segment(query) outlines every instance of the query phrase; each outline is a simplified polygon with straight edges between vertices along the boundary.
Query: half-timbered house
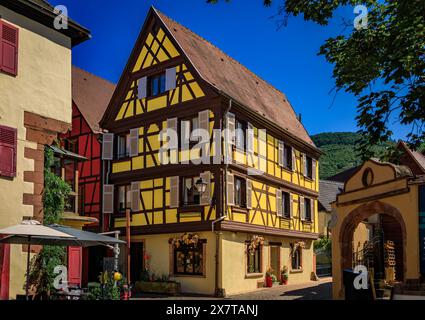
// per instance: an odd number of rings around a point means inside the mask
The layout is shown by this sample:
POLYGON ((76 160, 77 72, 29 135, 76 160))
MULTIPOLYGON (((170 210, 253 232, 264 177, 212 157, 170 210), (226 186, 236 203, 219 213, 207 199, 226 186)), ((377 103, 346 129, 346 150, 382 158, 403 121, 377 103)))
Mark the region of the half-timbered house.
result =
POLYGON ((318 236, 317 216, 318 178, 318 160, 320 153, 297 117, 286 96, 210 43, 151 7, 139 36, 101 123, 104 130, 102 156, 104 161, 103 214, 111 216, 111 227, 119 230, 131 240, 129 248, 130 259, 124 259, 130 267, 127 275, 132 282, 139 280, 143 270, 148 269, 157 275, 166 275, 182 284, 182 291, 222 295, 252 290, 264 284, 265 275, 268 270, 279 280, 283 267, 289 268, 289 278, 292 283, 308 281, 314 271, 313 242, 318 236), (209 133, 207 138, 198 136, 197 132, 209 133), (171 132, 177 132, 177 143, 172 137, 171 132))
MULTIPOLYGON (((71 185, 73 189, 70 207, 64 215, 63 222, 64 224, 98 233, 108 231, 109 221, 104 221, 101 212, 101 164, 101 146, 100 141, 101 131, 99 124, 115 88, 114 84, 77 67, 73 65, 72 70, 72 128, 66 133, 59 136, 62 149, 68 153, 72 153, 81 157, 84 161, 69 161, 62 165, 64 179, 71 185)), ((90 281, 96 281, 103 268, 103 258, 107 253, 105 247, 99 246, 88 248, 72 248, 69 258, 69 273, 73 272, 79 284, 85 284, 90 281)))

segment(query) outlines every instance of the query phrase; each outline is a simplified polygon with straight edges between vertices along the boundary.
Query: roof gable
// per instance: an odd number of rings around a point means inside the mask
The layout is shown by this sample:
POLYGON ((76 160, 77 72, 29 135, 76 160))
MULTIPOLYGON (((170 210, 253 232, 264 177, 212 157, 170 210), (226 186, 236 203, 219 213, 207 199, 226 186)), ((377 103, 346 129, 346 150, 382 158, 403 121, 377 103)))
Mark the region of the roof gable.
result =
POLYGON ((92 74, 73 65, 72 70, 72 98, 79 111, 80 111, 90 128, 95 133, 101 132, 99 123, 107 107, 115 89, 115 85, 108 81, 92 74))
POLYGON ((375 159, 369 159, 362 164, 357 171, 355 171, 351 177, 346 180, 344 187, 344 192, 354 191, 375 186, 389 182, 401 178, 408 178, 412 176, 412 172, 408 167, 401 165, 396 165, 392 163, 388 162, 382 162, 375 159))
MULTIPOLYGON (((153 9, 151 8, 134 47, 106 112, 100 124, 106 129, 111 129, 120 126, 127 126, 127 120, 133 123, 131 119, 152 111, 159 111, 164 108, 173 107, 182 103, 209 97, 212 91, 199 76, 176 42, 153 9), (167 90, 155 96, 148 95, 143 98, 138 98, 139 80, 145 77, 155 76, 171 68, 175 68, 176 82, 175 88, 167 90)), ((177 108, 169 111, 178 113, 177 108)), ((149 90, 149 84, 146 82, 146 89, 149 90)))
POLYGON ((201 80, 198 86, 198 91, 206 85, 217 92, 230 97, 243 106, 257 113, 286 132, 313 147, 315 146, 304 127, 298 119, 293 109, 285 95, 213 45, 204 39, 152 7, 149 12, 118 85, 110 104, 101 122, 105 128, 112 127, 113 120, 121 120, 143 113, 144 101, 137 100, 133 105, 134 96, 137 84, 134 79, 130 81, 129 74, 137 75, 156 64, 160 63, 167 64, 167 54, 174 52, 174 58, 188 62, 187 68, 191 71, 190 77, 195 77, 201 80), (161 42, 162 36, 162 30, 159 37, 148 29, 152 23, 152 19, 159 22, 168 40, 163 41, 175 47, 160 54, 165 60, 155 59, 152 54, 152 48, 147 48, 146 44, 150 45, 151 41, 161 42), (118 103, 120 111, 116 111, 118 103), (153 34, 154 40, 149 34, 153 34))
POLYGON ((401 151, 402 153, 399 158, 400 164, 408 166, 412 171, 415 175, 420 175, 425 174, 425 155, 424 155, 417 151, 412 150, 407 146, 405 142, 401 141, 397 144, 397 149, 401 151))
POLYGON ((315 146, 304 127, 297 118, 293 109, 285 95, 249 70, 244 66, 204 39, 190 30, 171 19, 159 11, 155 10, 155 12, 161 19, 167 28, 194 66, 202 78, 214 87, 230 96, 237 101, 268 119, 276 123, 283 129, 296 136, 305 142, 313 146, 315 146))

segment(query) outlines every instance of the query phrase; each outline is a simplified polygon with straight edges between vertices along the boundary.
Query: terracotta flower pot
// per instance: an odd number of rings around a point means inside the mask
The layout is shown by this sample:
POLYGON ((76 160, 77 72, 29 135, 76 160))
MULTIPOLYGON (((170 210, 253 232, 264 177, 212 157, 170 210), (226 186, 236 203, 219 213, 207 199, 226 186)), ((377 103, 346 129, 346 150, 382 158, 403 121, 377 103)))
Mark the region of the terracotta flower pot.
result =
POLYGON ((288 279, 286 278, 282 278, 282 284, 287 285, 288 281, 288 279))

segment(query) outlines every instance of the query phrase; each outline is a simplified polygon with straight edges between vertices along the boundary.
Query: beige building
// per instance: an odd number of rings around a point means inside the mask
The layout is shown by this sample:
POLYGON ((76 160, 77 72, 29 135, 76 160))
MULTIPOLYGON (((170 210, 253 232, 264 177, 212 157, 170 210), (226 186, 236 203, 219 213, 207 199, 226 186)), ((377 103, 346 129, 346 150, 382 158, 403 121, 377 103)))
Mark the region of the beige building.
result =
MULTIPOLYGON (((20 223, 24 217, 28 216, 41 221, 43 217, 42 192, 44 181, 44 146, 51 143, 58 133, 67 131, 71 124, 72 99, 71 94, 71 55, 72 47, 90 38, 89 31, 69 19, 67 29, 57 30, 54 27, 55 12, 53 7, 43 0, 1 0, 0 6, 0 68, 0 229, 20 223)), ((22 293, 26 255, 22 247, 15 245, 1 245, 0 250, 0 298, 13 298, 22 293)))
POLYGON ((353 268, 358 265, 364 265, 369 269, 369 279, 375 289, 373 294, 375 298, 384 297, 387 290, 393 288, 393 292, 400 290, 417 290, 423 287, 423 279, 425 272, 425 249, 424 242, 425 226, 424 221, 425 213, 425 155, 409 150, 404 143, 400 142, 397 147, 401 154, 398 158, 398 164, 369 160, 355 170, 345 183, 343 192, 337 196, 337 200, 332 205, 334 215, 332 233, 333 295, 334 299, 348 298, 352 297, 353 291, 344 285, 343 270, 353 268))

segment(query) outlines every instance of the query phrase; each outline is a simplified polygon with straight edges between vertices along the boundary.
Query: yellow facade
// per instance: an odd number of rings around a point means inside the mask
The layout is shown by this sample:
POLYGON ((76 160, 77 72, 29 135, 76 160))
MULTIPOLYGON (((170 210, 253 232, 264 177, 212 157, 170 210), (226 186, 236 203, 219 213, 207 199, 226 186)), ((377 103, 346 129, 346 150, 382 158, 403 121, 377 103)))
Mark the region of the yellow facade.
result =
POLYGON ((419 233, 418 184, 413 181, 411 174, 401 171, 398 166, 387 163, 381 163, 370 159, 346 182, 344 192, 338 196, 337 201, 332 204, 334 217, 336 222, 332 229, 333 298, 338 299, 344 298, 344 288, 342 284, 342 268, 351 268, 351 253, 357 249, 358 243, 368 240, 368 227, 361 222, 377 214, 389 216, 395 219, 401 230, 403 252, 398 253, 403 256, 403 268, 402 273, 404 281, 419 279, 420 275, 419 268, 419 233), (361 228, 354 229, 359 223, 361 228))
MULTIPOLYGON (((258 119, 237 108, 228 111, 229 97, 223 98, 197 74, 197 70, 166 29, 152 16, 147 22, 148 29, 142 31, 137 51, 130 59, 129 67, 124 71, 123 80, 116 88, 121 95, 110 106, 111 117, 105 119, 104 127, 120 141, 130 136, 131 151, 137 147, 137 153, 110 161, 109 180, 115 191, 114 201, 124 201, 124 189, 131 185, 131 214, 129 226, 123 209, 116 206, 111 214, 113 227, 124 232, 130 230, 132 242, 143 242, 143 249, 151 257, 148 268, 157 275, 165 274, 182 284, 182 290, 186 292, 213 294, 221 290, 228 295, 256 289, 264 283, 266 271, 271 267, 279 269, 273 271, 280 277, 280 269, 285 266, 289 269, 290 283, 308 282, 314 269, 313 262, 313 241, 318 237, 318 160, 319 152, 296 137, 289 141, 283 130, 273 131, 263 127, 258 119), (174 256, 179 254, 168 242, 186 233, 197 235, 204 243, 203 262, 205 270, 201 275, 176 275, 173 270, 174 256), (183 133, 182 121, 189 121, 193 125, 194 118, 198 127, 209 131, 211 141, 205 146, 193 142, 186 151, 180 144, 178 148, 167 151, 161 161, 160 150, 167 145, 160 137, 171 126, 177 129, 179 141, 183 133), (252 128, 252 152, 242 151, 235 145, 231 146, 229 163, 225 164, 224 157, 228 158, 226 137, 223 131, 228 125, 226 110, 252 128), (140 99, 138 85, 141 78, 146 78, 148 90, 150 79, 174 67, 176 72, 176 86, 157 95, 140 99), (210 199, 204 200, 201 195, 198 203, 185 204, 183 197, 186 187, 184 178, 196 180, 200 177, 208 177, 206 184, 210 199), (247 243, 256 236, 260 236, 265 239, 258 257, 262 263, 255 274, 247 272, 247 243), (226 179, 228 174, 243 179, 248 187, 241 197, 250 200, 249 204, 233 204, 225 190, 235 187, 226 179), (304 242, 296 270, 292 268, 291 246, 304 242), (289 195, 290 216, 277 213, 282 204, 279 191, 289 195), (285 166, 282 161, 282 141, 289 147, 292 166, 285 166), (311 163, 311 177, 305 172, 307 156, 311 163), (309 217, 303 215, 304 202, 310 204, 309 217), (139 133, 136 142, 131 140, 135 133, 139 133)), ((113 202, 109 192, 107 203, 113 202)))
MULTIPOLYGON (((35 170, 35 161, 24 156, 24 148, 37 149, 37 143, 28 141, 24 124, 24 112, 30 112, 48 118, 58 120, 65 123, 71 123, 71 40, 60 33, 15 13, 0 5, 0 15, 3 20, 19 29, 18 73, 16 77, 0 73, 0 125, 16 128, 18 136, 17 149, 17 173, 15 178, 11 179, 0 178, 0 229, 13 225, 19 224, 25 216, 29 217, 33 216, 33 206, 23 204, 23 195, 34 193, 34 184, 24 181, 24 172, 31 172, 35 170)), ((9 294, 11 298, 23 293, 26 254, 20 245, 12 245, 10 259, 10 281, 9 294)))
MULTIPOLYGON (((150 270, 158 276, 167 275, 170 279, 181 283, 183 292, 215 295, 215 257, 217 244, 220 248, 219 263, 220 267, 218 279, 218 286, 225 289, 227 295, 232 295, 253 290, 264 282, 264 273, 270 266, 270 247, 278 244, 280 265, 290 265, 291 261, 290 244, 294 240, 290 238, 272 237, 265 237, 265 243, 262 249, 262 273, 253 275, 247 274, 246 241, 251 236, 245 233, 227 232, 220 232, 218 236, 212 232, 198 232, 199 237, 206 240, 205 276, 184 276, 172 275, 171 259, 172 249, 168 239, 182 235, 176 233, 140 236, 131 236, 131 243, 143 242, 145 252, 150 258, 147 263, 150 270)), ((289 283, 304 283, 309 281, 313 267, 313 241, 308 241, 303 251, 302 264, 302 270, 289 270, 289 283)))
MULTIPOLYGON (((126 119, 149 112, 171 106, 206 96, 198 82, 193 78, 195 77, 184 62, 176 66, 176 88, 164 94, 151 98, 138 99, 137 94, 138 86, 137 81, 133 81, 129 87, 123 103, 120 108, 115 120, 119 120, 126 119)), ((155 32, 153 31, 149 32, 144 43, 133 68, 132 73, 134 74, 161 63, 169 61, 180 56, 179 52, 161 27, 155 32)))
POLYGON ((262 273, 252 275, 247 273, 246 242, 250 235, 236 232, 224 232, 221 236, 221 240, 220 244, 222 249, 220 257, 222 266, 220 275, 221 287, 226 289, 226 294, 232 295, 253 290, 264 283, 264 272, 271 267, 271 247, 277 247, 279 254, 279 262, 280 266, 287 266, 289 270, 289 283, 305 283, 310 281, 311 273, 314 272, 313 267, 313 241, 307 241, 302 256, 302 268, 299 270, 291 270, 291 255, 290 244, 295 242, 292 238, 265 236, 265 243, 261 250, 262 258, 262 273))

